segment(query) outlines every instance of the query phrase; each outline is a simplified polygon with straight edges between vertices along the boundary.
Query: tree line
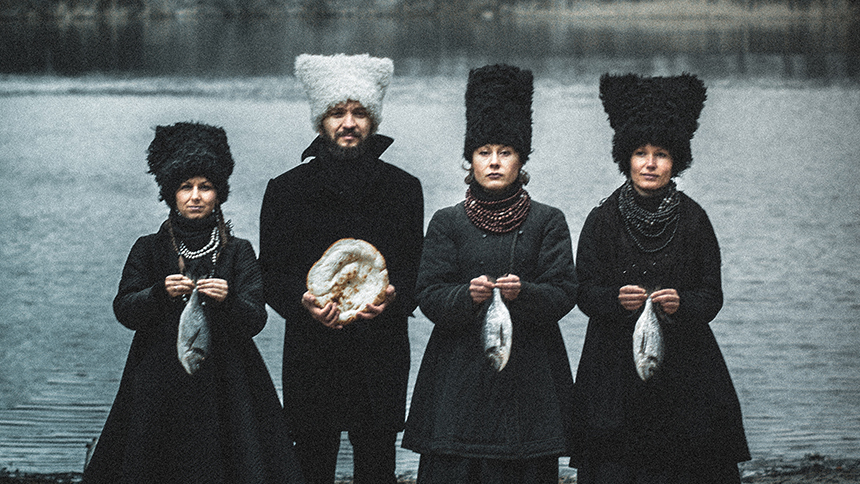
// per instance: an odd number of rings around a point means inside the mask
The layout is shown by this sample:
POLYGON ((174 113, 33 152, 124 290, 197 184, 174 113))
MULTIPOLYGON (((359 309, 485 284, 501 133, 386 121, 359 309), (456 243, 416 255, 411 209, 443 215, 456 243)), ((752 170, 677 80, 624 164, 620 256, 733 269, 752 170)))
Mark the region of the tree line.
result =
POLYGON ((628 7, 635 4, 668 3, 677 6, 685 3, 698 6, 703 4, 724 5, 753 9, 768 5, 777 5, 793 10, 804 10, 813 8, 854 9, 855 0, 0 0, 0 19, 93 18, 108 17, 121 19, 162 18, 193 15, 235 17, 266 17, 282 15, 300 15, 318 17, 349 15, 359 16, 378 15, 420 15, 451 16, 496 14, 514 11, 571 11, 586 5, 592 8, 610 7, 614 4, 623 4, 628 7))

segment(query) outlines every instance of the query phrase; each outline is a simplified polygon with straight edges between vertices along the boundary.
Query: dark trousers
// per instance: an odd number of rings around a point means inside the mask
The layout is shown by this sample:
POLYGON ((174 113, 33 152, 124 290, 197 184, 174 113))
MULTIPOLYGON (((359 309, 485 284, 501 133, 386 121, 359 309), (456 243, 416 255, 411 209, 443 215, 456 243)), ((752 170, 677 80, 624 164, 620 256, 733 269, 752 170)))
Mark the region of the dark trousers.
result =
POLYGON ((541 457, 529 459, 513 460, 469 458, 453 455, 421 454, 417 480, 417 484, 558 484, 558 456, 541 457))
MULTIPOLYGON (((395 447, 397 432, 374 430, 350 430, 348 435, 353 451, 353 484, 396 484, 395 467, 395 447)), ((330 484, 334 483, 337 459, 341 438, 341 432, 337 430, 320 430, 295 435, 295 450, 306 484, 330 484)))

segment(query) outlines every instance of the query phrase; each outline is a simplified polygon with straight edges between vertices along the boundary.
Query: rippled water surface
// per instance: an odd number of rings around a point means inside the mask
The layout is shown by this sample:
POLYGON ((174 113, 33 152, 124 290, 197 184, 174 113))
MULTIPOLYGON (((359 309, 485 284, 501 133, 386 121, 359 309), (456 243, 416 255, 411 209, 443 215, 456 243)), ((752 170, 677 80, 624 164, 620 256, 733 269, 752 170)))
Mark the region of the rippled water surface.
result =
MULTIPOLYGON (((145 167, 145 151, 156 125, 192 119, 225 127, 237 165, 225 211, 239 235, 257 244, 259 208, 267 180, 296 165, 301 151, 313 139, 307 102, 291 77, 274 74, 246 77, 151 75, 61 77, 17 74, 0 77, 0 324, 0 467, 40 472, 78 471, 82 467, 85 443, 100 432, 117 387, 132 335, 114 320, 111 305, 125 258, 137 236, 156 231, 167 212, 145 167)), ((762 75, 702 73, 710 91, 693 144, 694 163, 678 184, 708 211, 722 247, 725 306, 712 325, 730 368, 743 408, 747 433, 754 458, 795 458, 814 452, 835 457, 860 457, 860 186, 857 182, 860 123, 860 89, 848 74, 823 79, 786 75, 785 66, 808 63, 810 57, 786 57, 775 70, 763 61, 754 65, 762 75)), ((533 154, 527 166, 533 178, 528 191, 538 200, 563 209, 575 242, 587 212, 622 181, 610 159, 612 134, 597 96, 597 75, 603 70, 634 70, 650 74, 670 74, 707 65, 673 53, 634 63, 593 57, 587 68, 546 58, 536 62, 533 154)), ((423 182, 427 221, 434 211, 463 199, 461 149, 464 125, 462 100, 467 69, 494 57, 439 58, 427 74, 425 61, 404 62, 386 98, 381 132, 397 140, 383 158, 418 176, 423 182)), ((279 389, 283 320, 270 312, 270 324, 256 339, 279 389)), ((574 371, 579 358, 587 319, 576 308, 561 322, 574 371)), ((420 313, 411 323, 413 380, 432 326, 420 313)), ((405 474, 417 470, 417 455, 400 450, 397 469, 405 474)), ((825 58, 825 70, 851 71, 843 57, 825 58)), ((351 474, 349 447, 344 445, 339 472, 351 474)))

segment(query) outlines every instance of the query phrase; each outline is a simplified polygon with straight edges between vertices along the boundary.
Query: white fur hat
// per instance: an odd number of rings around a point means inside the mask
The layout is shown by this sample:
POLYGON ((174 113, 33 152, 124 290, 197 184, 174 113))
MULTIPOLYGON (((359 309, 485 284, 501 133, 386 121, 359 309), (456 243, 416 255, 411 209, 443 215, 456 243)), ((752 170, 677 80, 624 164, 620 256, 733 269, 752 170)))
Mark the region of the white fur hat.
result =
POLYGON ((312 128, 317 131, 320 122, 328 110, 338 104, 351 100, 360 102, 370 113, 377 125, 381 122, 382 102, 393 73, 393 61, 388 58, 379 58, 371 57, 367 54, 357 55, 340 54, 329 56, 302 54, 297 57, 295 63, 295 74, 302 83, 306 93, 310 99, 312 128))

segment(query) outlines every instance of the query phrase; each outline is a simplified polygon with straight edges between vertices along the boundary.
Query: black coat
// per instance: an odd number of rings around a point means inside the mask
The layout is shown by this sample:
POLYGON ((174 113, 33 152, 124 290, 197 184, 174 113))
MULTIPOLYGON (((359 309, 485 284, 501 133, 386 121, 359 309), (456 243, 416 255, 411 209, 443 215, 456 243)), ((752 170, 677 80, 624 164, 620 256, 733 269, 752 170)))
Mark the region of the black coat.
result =
POLYGON ((230 483, 303 483, 292 450, 279 399, 266 367, 252 339, 264 326, 267 318, 263 298, 261 276, 252 245, 246 240, 231 238, 220 254, 214 277, 227 280, 229 287, 228 298, 220 304, 206 297, 212 333, 212 352, 193 376, 186 373, 177 357, 177 330, 180 315, 185 305, 182 298, 170 298, 163 287, 167 275, 179 274, 178 259, 166 230, 163 226, 158 233, 139 238, 129 254, 114 303, 114 311, 119 322, 135 332, 117 396, 83 480, 88 483, 230 483))
POLYGON ((618 190, 589 214, 582 229, 577 252, 577 271, 580 283, 578 306, 590 318, 577 374, 577 393, 575 413, 579 426, 576 436, 576 454, 570 464, 576 468, 585 459, 610 459, 653 464, 697 461, 731 463, 750 459, 743 429, 740 406, 725 362, 709 325, 722 307, 720 248, 705 210, 681 192, 680 217, 676 234, 667 248, 650 255, 638 249, 626 231, 618 207, 618 190), (680 307, 672 317, 673 323, 663 325, 666 355, 662 372, 647 383, 641 381, 635 370, 632 353, 632 332, 641 310, 633 313, 624 309, 618 301, 619 288, 625 285, 637 285, 647 288, 675 288, 680 296, 680 307))
POLYGON ((261 211, 260 232, 260 257, 267 303, 286 320, 283 369, 284 409, 296 429, 337 428, 343 430, 366 425, 397 431, 403 427, 410 360, 407 320, 416 306, 414 292, 423 234, 423 195, 419 179, 377 158, 394 140, 376 134, 369 139, 369 154, 365 159, 342 163, 326 159, 321 148, 322 138, 317 138, 302 156, 315 158, 271 180, 267 187, 261 211), (359 320, 340 330, 332 330, 313 319, 301 303, 308 271, 330 245, 342 238, 362 239, 374 245, 385 257, 390 283, 396 288, 397 298, 382 314, 371 320, 359 320))
POLYGON ((569 229, 561 210, 532 201, 529 215, 520 227, 506 234, 495 234, 481 230, 469 221, 462 203, 436 212, 428 227, 417 288, 421 310, 435 325, 427 346, 415 386, 402 446, 420 453, 449 454, 475 458, 520 459, 566 454, 570 427, 573 380, 558 321, 575 306, 577 285, 569 229), (517 298, 508 303, 513 326, 511 355, 506 367, 497 373, 484 356, 480 332, 487 303, 475 306, 468 291, 470 280, 483 275, 497 277, 508 273, 519 276, 523 286, 517 298), (511 265, 511 247, 516 236, 515 254, 511 265))

